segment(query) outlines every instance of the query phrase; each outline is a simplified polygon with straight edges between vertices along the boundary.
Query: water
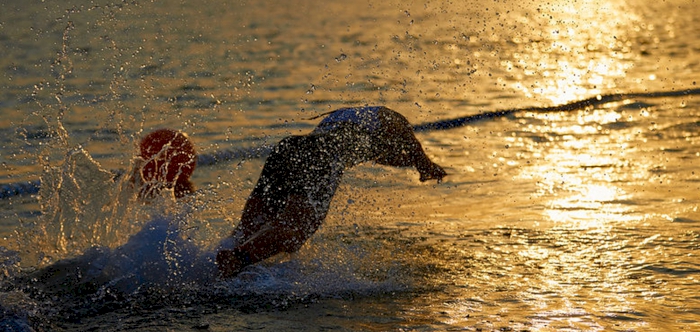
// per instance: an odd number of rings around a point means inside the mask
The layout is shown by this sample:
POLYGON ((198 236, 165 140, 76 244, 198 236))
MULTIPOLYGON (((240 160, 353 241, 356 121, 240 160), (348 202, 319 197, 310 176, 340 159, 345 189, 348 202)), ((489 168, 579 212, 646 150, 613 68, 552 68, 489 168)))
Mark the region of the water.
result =
MULTIPOLYGON (((13 289, 6 276, 0 298, 6 324, 38 330, 369 330, 425 330, 632 331, 700 329, 699 271, 700 221, 699 127, 700 99, 695 95, 667 98, 635 98, 574 111, 549 113, 522 112, 445 131, 429 131, 418 135, 429 155, 450 173, 443 184, 422 184, 414 170, 362 165, 347 173, 323 227, 298 254, 273 258, 227 283, 174 279, 173 273, 197 271, 179 264, 204 256, 232 229, 263 164, 262 159, 235 160, 198 168, 192 179, 201 191, 190 200, 143 205, 132 199, 126 185, 112 182, 109 171, 130 169, 137 139, 156 127, 171 127, 188 132, 202 154, 274 143, 286 135, 309 132, 318 122, 307 118, 344 106, 383 104, 404 114, 414 124, 504 109, 557 105, 604 94, 696 89, 700 64, 700 23, 695 19, 698 3, 691 0, 653 1, 501 2, 486 1, 413 3, 308 1, 232 3, 223 1, 181 2, 26 2, 1 4, 0 29, 2 56, 0 185, 42 179, 42 193, 0 200, 3 270, 7 276, 21 276, 35 268, 70 257, 87 262, 107 262, 125 269, 109 281, 115 284, 138 269, 112 258, 129 239, 146 248, 169 238, 182 255, 171 257, 173 250, 160 250, 140 258, 167 264, 151 275, 163 286, 133 290, 126 281, 120 293, 41 295, 39 283, 26 281, 13 289), (167 231, 145 238, 131 237, 159 220, 167 231), (182 232, 167 232, 169 222, 182 232)), ((148 251, 131 246, 132 255, 148 251)))

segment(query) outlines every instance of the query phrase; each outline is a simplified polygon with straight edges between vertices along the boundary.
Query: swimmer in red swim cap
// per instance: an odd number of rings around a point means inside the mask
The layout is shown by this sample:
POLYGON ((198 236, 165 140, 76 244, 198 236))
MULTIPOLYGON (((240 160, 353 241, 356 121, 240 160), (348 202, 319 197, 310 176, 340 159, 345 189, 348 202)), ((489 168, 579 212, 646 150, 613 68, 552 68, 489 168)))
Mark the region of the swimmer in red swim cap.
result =
POLYGON ((140 197, 149 198, 155 196, 164 188, 172 189, 176 197, 179 198, 194 192, 194 187, 189 179, 196 166, 197 155, 194 146, 185 133, 169 129, 159 129, 148 134, 140 142, 140 156, 143 160, 143 164, 140 168, 140 177, 143 182, 140 192, 140 197))
POLYGON ((385 165, 400 167, 417 167, 422 182, 433 179, 439 182, 448 174, 441 167, 430 160, 414 135, 411 125, 402 115, 385 107, 362 107, 341 109, 331 112, 309 135, 288 137, 279 142, 267 159, 259 179, 245 205, 241 220, 228 239, 234 245, 229 249, 223 249, 218 252, 216 260, 221 276, 225 278, 235 276, 245 267, 282 252, 296 252, 319 227, 325 218, 331 202, 345 169, 363 162, 373 161, 385 165))

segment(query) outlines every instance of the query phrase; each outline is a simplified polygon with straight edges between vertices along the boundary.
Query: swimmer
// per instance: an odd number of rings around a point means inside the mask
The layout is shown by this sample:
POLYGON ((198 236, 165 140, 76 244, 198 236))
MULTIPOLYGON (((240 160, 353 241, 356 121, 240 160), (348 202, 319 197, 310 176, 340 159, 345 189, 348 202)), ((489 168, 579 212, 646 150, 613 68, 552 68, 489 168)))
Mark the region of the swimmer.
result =
MULTIPOLYGON (((182 271, 176 275, 166 275, 173 256, 178 256, 182 265, 195 265, 198 248, 181 237, 177 222, 163 216, 157 216, 143 225, 141 230, 129 238, 127 242, 114 249, 98 245, 88 248, 82 255, 61 260, 16 279, 18 285, 33 285, 32 289, 39 293, 77 295, 84 295, 98 291, 105 284, 123 291, 136 289, 148 281, 163 285, 165 280, 176 280, 185 276, 182 271), (171 255, 174 251, 178 255, 171 255)), ((180 198, 194 192, 194 186, 190 180, 196 166, 197 157, 194 145, 184 133, 170 129, 158 129, 144 136, 139 144, 138 157, 128 180, 141 200, 146 202, 164 193, 180 198), (163 192, 170 189, 171 193, 163 192)), ((210 273, 213 280, 216 273, 212 254, 210 273)), ((122 175, 115 175, 115 179, 122 175)))
POLYGON ((217 253, 216 261, 221 277, 228 278, 235 276, 245 267, 258 262, 282 252, 292 253, 298 251, 308 238, 314 234, 325 218, 338 185, 345 170, 363 162, 373 162, 394 167, 415 167, 420 174, 420 181, 435 180, 439 183, 447 174, 444 169, 430 160, 415 137, 410 123, 400 114, 385 107, 361 107, 340 109, 332 112, 308 135, 288 137, 279 142, 266 161, 259 179, 247 201, 239 224, 225 241, 234 245, 217 253))

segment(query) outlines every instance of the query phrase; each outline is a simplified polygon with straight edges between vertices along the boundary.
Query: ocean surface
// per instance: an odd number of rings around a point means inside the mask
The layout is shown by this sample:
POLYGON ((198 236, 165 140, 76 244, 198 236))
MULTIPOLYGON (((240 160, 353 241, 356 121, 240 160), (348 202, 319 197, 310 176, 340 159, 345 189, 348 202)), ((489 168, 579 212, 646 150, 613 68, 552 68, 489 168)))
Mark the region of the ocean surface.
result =
POLYGON ((256 330, 435 331, 700 331, 700 324, 700 28, 697 0, 410 1, 46 1, 26 0, 0 3, 0 222, 0 327, 13 331, 209 331, 256 330), (450 173, 443 183, 421 183, 415 170, 364 164, 347 171, 324 225, 298 253, 278 256, 249 268, 231 281, 216 280, 213 272, 197 264, 233 229, 264 162, 264 156, 249 153, 289 135, 309 133, 320 120, 310 118, 337 108, 380 104, 404 114, 415 125, 507 110, 511 111, 445 130, 426 130, 416 134, 430 157, 450 173), (134 198, 127 183, 114 176, 133 169, 138 140, 152 130, 164 127, 186 131, 203 157, 192 179, 198 193, 178 202, 165 197, 145 205, 134 198), (72 273, 91 273, 93 268, 114 271, 101 287, 88 289, 71 285, 72 273), (570 104, 590 98, 601 101, 546 111, 546 107, 570 104), (36 279, 36 272, 49 265, 56 272, 36 279))

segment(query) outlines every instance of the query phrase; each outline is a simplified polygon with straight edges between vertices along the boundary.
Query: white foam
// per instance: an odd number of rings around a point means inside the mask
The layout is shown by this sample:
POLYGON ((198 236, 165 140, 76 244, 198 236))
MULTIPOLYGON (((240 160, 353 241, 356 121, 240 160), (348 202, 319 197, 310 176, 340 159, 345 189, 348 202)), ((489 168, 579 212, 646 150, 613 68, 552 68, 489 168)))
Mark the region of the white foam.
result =
MULTIPOLYGON (((81 271, 82 282, 93 283, 100 287, 105 287, 123 294, 131 294, 143 288, 173 289, 185 285, 206 285, 216 281, 217 271, 215 263, 215 251, 204 251, 191 241, 183 236, 178 218, 159 216, 144 225, 140 231, 129 238, 126 243, 113 249, 105 246, 94 246, 85 251, 80 257, 59 263, 69 268, 59 269, 63 273, 70 274, 77 269, 81 271)), ((54 281, 60 283, 66 276, 54 275, 51 280, 45 280, 50 284, 54 281)), ((47 285, 50 288, 56 285, 47 285)))

